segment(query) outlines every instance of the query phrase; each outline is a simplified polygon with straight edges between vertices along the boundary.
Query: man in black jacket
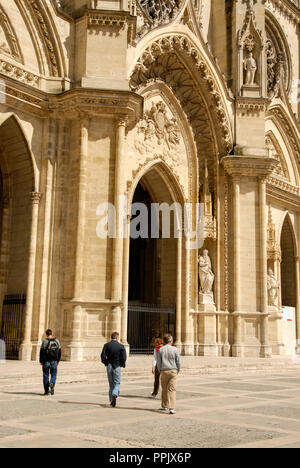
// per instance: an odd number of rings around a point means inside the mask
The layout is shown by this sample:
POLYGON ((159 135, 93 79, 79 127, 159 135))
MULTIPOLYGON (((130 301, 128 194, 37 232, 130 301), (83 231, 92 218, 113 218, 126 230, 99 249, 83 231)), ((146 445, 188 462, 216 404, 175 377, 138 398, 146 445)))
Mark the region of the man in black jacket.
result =
POLYGON ((119 334, 120 333, 116 332, 111 335, 112 341, 106 344, 103 349, 101 356, 101 360, 103 364, 107 367, 107 373, 109 385, 109 398, 111 407, 115 408, 117 399, 119 395, 120 390, 121 378, 121 368, 126 368, 126 363, 127 357, 125 347, 119 343, 119 334))
POLYGON ((43 379, 44 385, 45 395, 54 395, 57 376, 58 366, 60 362, 61 358, 61 346, 59 341, 55 338, 53 336, 52 330, 48 329, 46 332, 47 339, 43 340, 40 352, 40 363, 43 368, 43 379), (49 381, 49 374, 51 374, 51 381, 49 381))

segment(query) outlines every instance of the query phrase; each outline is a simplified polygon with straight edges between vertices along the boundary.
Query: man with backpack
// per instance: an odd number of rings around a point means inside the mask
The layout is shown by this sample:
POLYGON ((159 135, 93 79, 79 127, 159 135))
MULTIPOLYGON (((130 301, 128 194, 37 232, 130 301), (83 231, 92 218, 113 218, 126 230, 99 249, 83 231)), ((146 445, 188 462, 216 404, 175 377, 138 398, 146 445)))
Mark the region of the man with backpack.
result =
POLYGON ((45 392, 45 396, 50 395, 54 395, 55 391, 55 385, 56 383, 58 366, 60 362, 61 358, 61 346, 58 339, 54 338, 53 335, 52 330, 47 330, 46 333, 47 338, 43 341, 40 352, 40 363, 43 367, 43 379, 45 392), (50 374, 52 379, 49 381, 50 374))

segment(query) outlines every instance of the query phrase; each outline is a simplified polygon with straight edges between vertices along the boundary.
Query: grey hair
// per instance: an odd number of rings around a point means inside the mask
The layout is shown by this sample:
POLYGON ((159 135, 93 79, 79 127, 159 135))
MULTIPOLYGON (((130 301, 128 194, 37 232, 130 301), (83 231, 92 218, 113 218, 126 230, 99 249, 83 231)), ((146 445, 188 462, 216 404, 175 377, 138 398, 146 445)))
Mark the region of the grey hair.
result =
POLYGON ((165 344, 168 344, 173 341, 173 339, 172 335, 165 335, 164 340, 165 344))

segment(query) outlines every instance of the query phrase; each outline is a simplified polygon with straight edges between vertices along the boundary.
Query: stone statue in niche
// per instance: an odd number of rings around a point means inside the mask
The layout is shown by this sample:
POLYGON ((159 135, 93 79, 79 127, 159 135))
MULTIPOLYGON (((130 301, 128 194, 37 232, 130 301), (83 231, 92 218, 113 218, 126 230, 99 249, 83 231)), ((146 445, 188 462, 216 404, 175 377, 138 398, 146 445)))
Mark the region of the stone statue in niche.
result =
POLYGON ((199 258, 199 268, 200 290, 200 295, 207 296, 211 298, 211 302, 213 302, 213 287, 215 279, 215 276, 212 270, 212 263, 209 254, 208 250, 204 250, 202 255, 199 258))
POLYGON ((267 280, 268 286, 268 304, 270 307, 274 307, 278 308, 278 295, 279 287, 280 289, 279 283, 276 278, 272 269, 269 269, 268 272, 268 282, 267 280))
POLYGON ((250 52, 248 57, 244 62, 244 68, 246 72, 245 83, 246 86, 254 86, 256 85, 255 80, 257 69, 257 63, 254 57, 252 52, 250 52))

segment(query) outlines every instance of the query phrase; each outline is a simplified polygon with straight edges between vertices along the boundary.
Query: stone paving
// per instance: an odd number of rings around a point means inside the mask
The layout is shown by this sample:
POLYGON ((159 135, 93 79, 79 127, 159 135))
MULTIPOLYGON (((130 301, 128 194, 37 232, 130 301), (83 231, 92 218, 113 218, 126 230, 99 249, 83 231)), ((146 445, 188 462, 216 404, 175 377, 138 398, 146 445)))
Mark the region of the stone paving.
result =
MULTIPOLYGON (((100 364, 94 364, 94 374, 86 380, 73 378, 72 382, 64 377, 70 367, 65 363, 61 366, 55 397, 43 397, 39 364, 9 363, 0 367, 0 448, 49 448, 54 447, 81 448, 207 448, 228 447, 261 448, 300 448, 300 365, 290 368, 250 371, 228 371, 206 375, 183 375, 179 377, 177 414, 173 416, 159 413, 160 401, 149 398, 152 387, 152 376, 144 371, 143 375, 125 374, 117 409, 111 409, 107 403, 107 382, 100 364), (26 377, 30 369, 30 380, 26 377)), ((84 364, 80 364, 80 375, 83 375, 84 364)), ((149 357, 149 370, 152 361, 149 357)))

